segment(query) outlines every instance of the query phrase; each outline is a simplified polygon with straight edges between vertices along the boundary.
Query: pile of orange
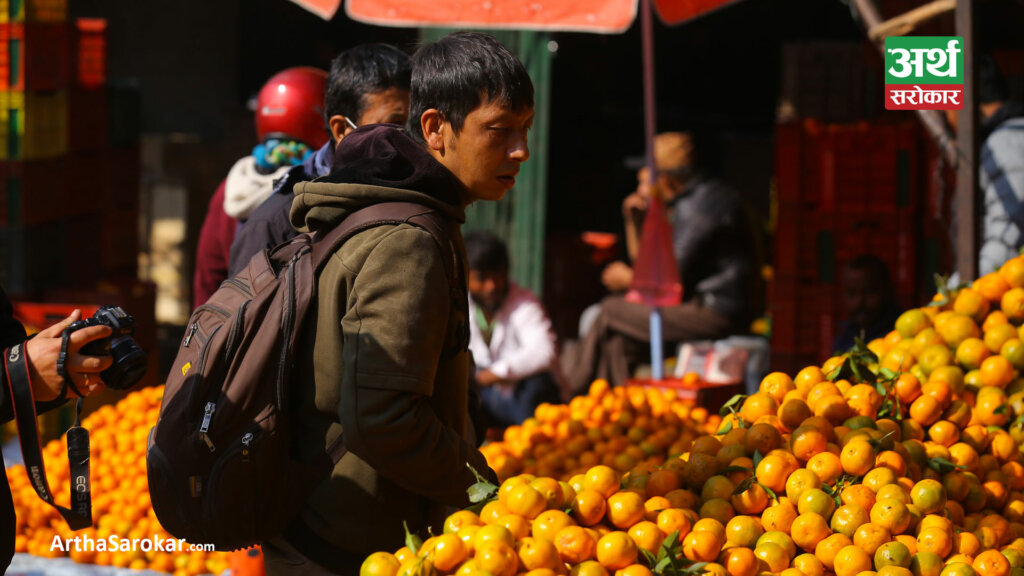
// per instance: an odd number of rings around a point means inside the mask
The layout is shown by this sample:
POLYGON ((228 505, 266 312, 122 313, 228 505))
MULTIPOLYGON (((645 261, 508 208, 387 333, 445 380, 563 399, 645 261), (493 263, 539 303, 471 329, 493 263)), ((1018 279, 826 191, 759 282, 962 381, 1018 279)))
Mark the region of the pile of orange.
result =
MULTIPOLYGON (((76 537, 110 541, 110 536, 117 536, 118 541, 126 539, 156 539, 163 541, 174 538, 159 525, 150 503, 145 460, 148 431, 156 422, 163 392, 163 386, 142 389, 129 394, 115 405, 104 406, 84 419, 82 425, 90 432, 93 527, 72 532, 56 510, 41 500, 31 486, 24 467, 20 465, 7 469, 7 480, 11 486, 17 517, 15 550, 43 557, 69 556, 76 562, 161 571, 181 576, 223 572, 229 565, 228 554, 219 552, 189 551, 174 553, 159 551, 85 551, 72 546, 67 552, 52 547, 56 535, 66 542, 76 537)), ((56 501, 63 506, 69 505, 69 472, 65 436, 47 444, 43 452, 48 479, 56 501)))
POLYGON ((680 574, 818 576, 1024 576, 1024 377, 1024 256, 966 287, 937 295, 931 305, 903 313, 892 332, 863 349, 789 375, 770 373, 754 394, 726 410, 724 418, 678 403, 661 391, 629 388, 611 389, 602 380, 568 406, 543 406, 531 420, 508 431, 504 441, 483 449, 503 481, 496 498, 476 514, 464 511, 450 517, 443 534, 428 539, 420 549, 377 553, 366 559, 361 576, 432 574, 511 576, 680 574), (657 568, 650 555, 674 543, 677 565, 657 568))
MULTIPOLYGON (((721 417, 678 397, 674 390, 635 386, 611 388, 605 380, 597 380, 591 386, 588 394, 576 397, 567 405, 541 404, 533 416, 521 425, 506 428, 503 441, 490 443, 481 448, 490 465, 502 480, 521 473, 565 479, 601 463, 623 473, 640 464, 662 464, 670 457, 680 455, 698 437, 716 431, 720 425, 721 417)), ((696 375, 688 374, 685 382, 690 385, 696 385, 696 375)))

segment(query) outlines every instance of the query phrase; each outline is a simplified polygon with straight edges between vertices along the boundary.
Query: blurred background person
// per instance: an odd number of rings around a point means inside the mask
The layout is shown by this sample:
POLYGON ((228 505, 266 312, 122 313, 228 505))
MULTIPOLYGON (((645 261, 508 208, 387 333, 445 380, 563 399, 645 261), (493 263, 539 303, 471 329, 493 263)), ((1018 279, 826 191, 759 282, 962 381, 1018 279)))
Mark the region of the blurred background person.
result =
POLYGON ((258 142, 251 155, 243 157, 236 162, 211 199, 198 239, 195 272, 193 280, 193 308, 203 304, 229 275, 230 251, 237 229, 273 192, 274 182, 294 166, 302 164, 329 139, 323 123, 323 97, 328 73, 308 66, 285 70, 271 77, 258 93, 255 121, 258 142))
POLYGON ((491 232, 474 229, 465 235, 469 273, 468 283, 470 314, 470 348, 476 368, 476 379, 479 386, 484 419, 487 427, 505 427, 518 424, 533 416, 537 406, 544 402, 560 403, 560 383, 556 339, 551 322, 541 303, 531 291, 518 285, 508 278, 509 258, 505 244, 491 232))
POLYGON ((870 254, 862 254, 847 263, 842 272, 842 298, 847 317, 833 343, 833 350, 837 352, 846 352, 855 346, 855 339, 861 337, 866 345, 873 339, 883 337, 891 330, 900 313, 900 309, 896 301, 889 271, 885 262, 877 256, 870 254))

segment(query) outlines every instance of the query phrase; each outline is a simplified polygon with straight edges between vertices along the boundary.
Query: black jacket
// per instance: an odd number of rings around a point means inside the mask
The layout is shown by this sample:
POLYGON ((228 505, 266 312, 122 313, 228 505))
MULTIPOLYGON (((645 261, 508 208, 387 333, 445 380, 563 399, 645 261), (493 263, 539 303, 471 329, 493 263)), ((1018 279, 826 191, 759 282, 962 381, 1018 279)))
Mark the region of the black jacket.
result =
POLYGON ((229 277, 237 274, 246 267, 251 257, 265 249, 272 248, 292 238, 298 234, 289 221, 289 214, 294 196, 293 188, 297 183, 316 179, 329 173, 334 160, 334 141, 329 141, 301 165, 294 167, 275 183, 274 191, 250 216, 239 228, 230 249, 229 264, 229 277))
MULTIPOLYGON (((5 572, 10 562, 14 552, 15 522, 15 514, 9 486, 5 483, 0 489, 0 572, 5 572)), ((0 286, 0 351, 5 352, 7 348, 24 341, 27 337, 24 328, 13 316, 13 310, 5 292, 0 286)), ((0 423, 5 423, 13 419, 13 412, 11 404, 10 391, 6 378, 6 370, 0 370, 0 423)), ((0 452, 0 466, 5 465, 0 452)))
POLYGON ((753 292, 754 268, 754 242, 748 213, 737 192, 718 180, 697 178, 686 190, 670 202, 669 213, 673 223, 673 247, 684 289, 683 296, 685 301, 698 300, 705 306, 727 318, 738 328, 742 328, 750 321, 751 312, 749 304, 753 292))

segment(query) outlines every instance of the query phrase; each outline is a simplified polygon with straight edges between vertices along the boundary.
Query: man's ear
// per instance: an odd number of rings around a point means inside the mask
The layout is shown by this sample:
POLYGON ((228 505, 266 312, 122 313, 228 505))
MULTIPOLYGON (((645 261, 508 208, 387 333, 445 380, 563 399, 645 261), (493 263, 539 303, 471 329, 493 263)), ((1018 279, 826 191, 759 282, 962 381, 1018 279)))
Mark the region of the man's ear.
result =
POLYGON ((335 142, 339 142, 349 133, 353 130, 353 129, 346 120, 346 117, 342 115, 334 115, 329 118, 328 123, 332 137, 335 142))
POLYGON ((448 130, 448 123, 440 112, 436 109, 431 108, 424 111, 420 118, 420 124, 423 136, 428 148, 439 153, 443 154, 445 147, 445 136, 448 130))

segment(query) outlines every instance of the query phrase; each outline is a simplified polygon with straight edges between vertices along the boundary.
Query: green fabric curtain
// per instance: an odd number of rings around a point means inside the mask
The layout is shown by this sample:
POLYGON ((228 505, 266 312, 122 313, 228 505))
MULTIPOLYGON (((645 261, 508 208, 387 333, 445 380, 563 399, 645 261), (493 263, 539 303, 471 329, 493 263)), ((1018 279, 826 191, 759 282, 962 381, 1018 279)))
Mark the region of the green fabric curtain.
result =
MULTIPOLYGON (((523 166, 517 179, 517 185, 500 202, 475 202, 467 211, 467 220, 464 230, 483 229, 491 230, 506 242, 509 248, 511 264, 510 275, 517 283, 534 291, 538 296, 542 295, 544 265, 549 115, 552 52, 549 48, 551 34, 544 32, 488 30, 483 32, 493 35, 519 57, 533 80, 535 91, 535 117, 529 140, 531 157, 523 166)), ((420 33, 424 42, 433 41, 453 31, 449 29, 425 29, 420 33)))

